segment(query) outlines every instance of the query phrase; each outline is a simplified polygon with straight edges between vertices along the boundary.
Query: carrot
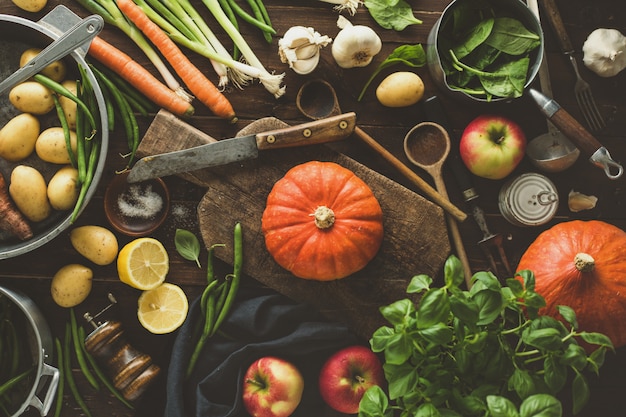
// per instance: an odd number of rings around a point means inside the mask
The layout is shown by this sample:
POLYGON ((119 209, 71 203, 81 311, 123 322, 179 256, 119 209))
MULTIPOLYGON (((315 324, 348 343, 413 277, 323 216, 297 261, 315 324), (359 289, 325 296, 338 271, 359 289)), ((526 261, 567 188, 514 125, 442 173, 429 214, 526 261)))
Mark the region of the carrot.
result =
POLYGON ((0 229, 3 229, 16 236, 21 240, 25 240, 29 239, 34 235, 29 224, 12 202, 7 191, 7 185, 3 175, 0 172, 0 229))
POLYGON ((90 55, 122 77, 157 105, 181 117, 188 117, 193 115, 194 109, 192 105, 162 83, 146 69, 122 51, 99 37, 95 37, 92 42, 88 51, 90 55))
POLYGON ((221 92, 187 57, 162 29, 147 16, 144 11, 131 0, 116 0, 118 7, 146 36, 160 51, 195 97, 206 106, 215 114, 232 122, 237 120, 234 110, 230 102, 221 92))

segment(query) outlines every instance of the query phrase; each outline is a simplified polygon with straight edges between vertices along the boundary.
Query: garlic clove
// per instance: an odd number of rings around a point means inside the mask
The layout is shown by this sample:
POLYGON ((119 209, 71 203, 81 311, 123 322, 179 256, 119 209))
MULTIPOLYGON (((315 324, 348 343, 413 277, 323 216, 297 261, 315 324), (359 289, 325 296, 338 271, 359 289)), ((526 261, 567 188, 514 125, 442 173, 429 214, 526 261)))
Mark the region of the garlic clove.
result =
POLYGON ((590 196, 571 190, 568 195, 568 207, 571 212, 577 212, 585 210, 589 210, 595 208, 598 198, 595 196, 590 196))
POLYGON ((320 56, 319 54, 315 54, 313 57, 306 59, 302 59, 295 61, 291 67, 297 74, 304 75, 311 73, 317 66, 319 62, 320 56))

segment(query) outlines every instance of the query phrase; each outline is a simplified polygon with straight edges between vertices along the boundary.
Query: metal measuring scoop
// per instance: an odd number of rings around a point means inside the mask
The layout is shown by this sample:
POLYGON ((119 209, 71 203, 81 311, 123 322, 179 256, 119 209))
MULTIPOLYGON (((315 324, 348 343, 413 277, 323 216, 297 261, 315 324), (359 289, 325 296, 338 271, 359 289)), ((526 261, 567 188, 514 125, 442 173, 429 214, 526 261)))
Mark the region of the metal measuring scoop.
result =
POLYGON ((51 43, 27 63, 0 83, 0 94, 36 74, 48 65, 64 57, 82 45, 91 40, 101 31, 104 26, 104 21, 102 17, 98 15, 93 15, 83 19, 51 43))
MULTIPOLYGON (((296 106, 303 115, 314 120, 324 118, 341 113, 341 111, 335 90, 328 82, 318 79, 308 81, 302 85, 297 94, 296 101, 296 106)), ((395 156, 360 128, 356 125, 354 132, 358 137, 399 171, 422 191, 433 201, 458 220, 463 221, 467 218, 467 214, 451 203, 449 199, 443 196, 395 156)))
MULTIPOLYGON (((435 187, 440 194, 448 199, 448 195, 442 172, 443 166, 447 158, 451 148, 451 142, 447 131, 439 124, 432 122, 423 122, 414 126, 406 135, 404 139, 404 151, 409 161, 431 175, 434 180, 435 187)), ((452 237, 456 252, 463 266, 466 283, 469 289, 471 285, 472 273, 468 258, 463 243, 458 224, 453 217, 447 216, 449 230, 452 237)))

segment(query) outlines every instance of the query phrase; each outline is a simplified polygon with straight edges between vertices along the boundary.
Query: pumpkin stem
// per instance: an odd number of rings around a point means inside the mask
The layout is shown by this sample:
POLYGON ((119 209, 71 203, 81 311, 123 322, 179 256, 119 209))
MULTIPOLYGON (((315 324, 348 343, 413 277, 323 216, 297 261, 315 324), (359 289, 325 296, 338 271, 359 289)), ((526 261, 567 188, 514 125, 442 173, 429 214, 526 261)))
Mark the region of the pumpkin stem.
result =
POLYGON ((574 259, 574 264, 577 270, 581 272, 589 272, 593 270, 595 266, 595 262, 594 258, 590 255, 585 253, 577 253, 574 259))
POLYGON ((314 216, 315 224, 318 228, 323 229, 331 228, 335 221, 335 216, 333 210, 325 206, 318 206, 312 216, 314 216))

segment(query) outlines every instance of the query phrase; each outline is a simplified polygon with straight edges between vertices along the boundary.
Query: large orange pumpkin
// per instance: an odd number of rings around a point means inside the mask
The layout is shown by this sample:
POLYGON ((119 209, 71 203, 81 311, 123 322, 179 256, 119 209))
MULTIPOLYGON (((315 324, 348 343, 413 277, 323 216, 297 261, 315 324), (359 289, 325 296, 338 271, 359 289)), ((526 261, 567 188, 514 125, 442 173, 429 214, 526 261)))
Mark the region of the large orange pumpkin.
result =
POLYGON ((382 210, 376 198, 367 184, 350 170, 332 162, 313 161, 298 165, 288 171, 285 176, 276 182, 267 199, 267 203, 262 218, 262 229, 267 249, 278 264, 300 278, 325 281, 343 278, 363 268, 378 253, 383 237, 382 210))
POLYGON ((603 333, 611 339, 615 347, 626 345, 626 232, 617 227, 602 221, 584 221, 576 220, 558 224, 540 234, 521 257, 517 270, 529 270, 534 273, 536 281, 536 291, 545 298, 547 305, 539 312, 559 318, 556 306, 565 305, 574 309, 581 330, 603 333))

